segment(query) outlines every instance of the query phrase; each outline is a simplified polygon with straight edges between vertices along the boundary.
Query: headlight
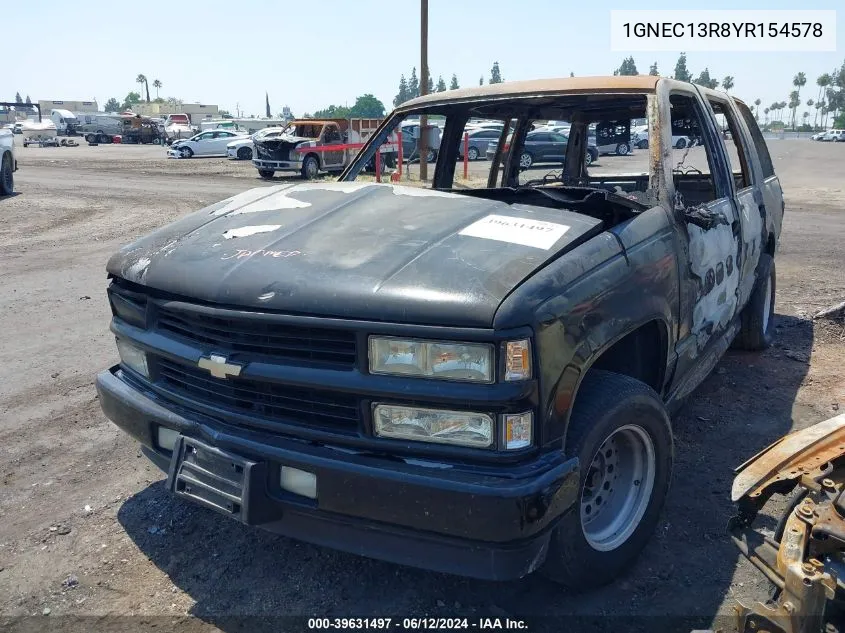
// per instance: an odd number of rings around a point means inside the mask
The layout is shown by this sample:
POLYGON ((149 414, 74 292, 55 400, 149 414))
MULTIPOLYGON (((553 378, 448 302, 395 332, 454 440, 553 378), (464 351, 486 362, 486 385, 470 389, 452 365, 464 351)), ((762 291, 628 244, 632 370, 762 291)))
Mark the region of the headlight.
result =
POLYGON ((481 448, 491 448, 494 442, 494 420, 486 414, 385 405, 377 405, 374 409, 374 426, 375 436, 481 448))
POLYGON ((133 370, 149 379, 149 372, 147 363, 146 354, 143 350, 128 342, 118 338, 116 341, 121 361, 125 366, 133 370))
POLYGON ((447 380, 481 382, 489 383, 493 381, 493 346, 488 344, 466 343, 450 343, 408 339, 369 337, 369 368, 371 373, 437 378, 447 380))

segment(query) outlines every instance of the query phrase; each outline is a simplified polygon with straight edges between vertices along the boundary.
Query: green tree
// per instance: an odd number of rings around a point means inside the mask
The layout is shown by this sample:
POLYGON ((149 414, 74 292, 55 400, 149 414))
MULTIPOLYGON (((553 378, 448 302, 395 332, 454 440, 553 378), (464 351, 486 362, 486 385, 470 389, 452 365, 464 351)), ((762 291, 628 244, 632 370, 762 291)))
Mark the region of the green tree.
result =
POLYGON ((649 71, 649 75, 654 76, 659 76, 658 67, 656 60, 650 67, 649 71))
POLYGON ((631 56, 624 59, 622 63, 618 69, 614 70, 613 74, 616 75, 631 76, 639 74, 637 70, 634 58, 631 56))
POLYGON ((354 105, 349 110, 349 116, 359 118, 377 118, 385 116, 385 107, 383 103, 372 94, 368 93, 357 97, 354 105))
POLYGON ((430 94, 434 92, 434 82, 432 76, 429 74, 427 81, 427 89, 426 94, 430 94))
POLYGON ((484 84, 484 80, 483 76, 480 76, 479 81, 479 86, 483 85, 484 84))
POLYGON ((316 118, 349 118, 350 116, 351 109, 345 106, 330 105, 330 106, 324 109, 316 111, 312 114, 316 118))
POLYGON ((770 110, 768 107, 764 109, 764 113, 765 117, 764 122, 765 125, 768 125, 768 121, 770 110))
POLYGON ((132 106, 141 102, 141 95, 136 92, 129 92, 125 98, 120 110, 131 110, 132 106))
POLYGON ((458 79, 454 73, 453 73, 450 84, 449 89, 451 90, 455 90, 460 88, 459 84, 458 79))
POLYGON ((136 78, 135 83, 144 84, 146 92, 146 103, 150 103, 149 87, 147 79, 144 74, 139 74, 136 78))
POLYGON ((436 87, 436 91, 438 92, 442 92, 447 90, 447 87, 444 79, 443 78, 441 74, 438 78, 438 81, 436 87))
POLYGON ((156 79, 153 81, 153 85, 156 90, 156 99, 160 98, 159 97, 159 90, 162 86, 163 88, 163 84, 160 80, 156 79))
POLYGON ((491 74, 489 82, 491 84, 503 83, 503 79, 501 75, 499 66, 498 61, 495 61, 491 69, 491 74))
POLYGON ((575 76, 574 72, 571 71, 570 74, 570 78, 574 78, 575 76))
POLYGON ((692 75, 687 66, 687 58, 685 52, 681 52, 674 70, 673 78, 680 81, 688 82, 692 82, 692 75))
POLYGON ((724 77, 722 81, 722 85, 726 93, 734 87, 734 77, 729 75, 724 77))
POLYGON ((32 105, 32 102, 29 95, 27 93, 25 100, 25 104, 28 106, 32 105))
POLYGON ((397 107, 409 99, 409 95, 408 84, 403 73, 400 78, 399 87, 397 95, 394 97, 393 102, 394 107, 397 107))
POLYGON ((408 84, 408 98, 411 99, 418 97, 420 94, 419 86, 419 82, 416 71, 416 67, 413 67, 408 84))
POLYGON ((105 112, 119 112, 121 109, 121 104, 114 98, 109 98, 104 107, 105 112))
POLYGON ((709 69, 706 67, 693 82, 694 83, 713 89, 719 85, 719 81, 710 77, 709 69))
POLYGON ((16 92, 15 98, 15 102, 21 104, 25 103, 24 102, 19 92, 16 92))

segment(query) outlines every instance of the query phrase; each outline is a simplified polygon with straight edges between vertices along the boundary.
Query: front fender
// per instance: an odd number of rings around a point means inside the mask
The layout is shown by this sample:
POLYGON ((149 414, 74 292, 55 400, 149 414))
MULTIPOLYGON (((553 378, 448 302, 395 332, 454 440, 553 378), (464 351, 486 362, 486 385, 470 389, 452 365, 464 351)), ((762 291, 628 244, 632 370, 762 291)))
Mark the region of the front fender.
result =
POLYGON ((658 322, 662 348, 659 353, 658 382, 654 387, 659 393, 672 372, 674 341, 677 330, 679 292, 678 261, 671 221, 663 207, 655 207, 632 220, 596 236, 550 264, 521 286, 503 303, 496 317, 496 328, 510 320, 512 325, 518 321, 533 323, 538 361, 540 399, 544 422, 541 435, 543 444, 563 442, 571 409, 583 376, 602 354, 627 335, 649 322, 658 322))

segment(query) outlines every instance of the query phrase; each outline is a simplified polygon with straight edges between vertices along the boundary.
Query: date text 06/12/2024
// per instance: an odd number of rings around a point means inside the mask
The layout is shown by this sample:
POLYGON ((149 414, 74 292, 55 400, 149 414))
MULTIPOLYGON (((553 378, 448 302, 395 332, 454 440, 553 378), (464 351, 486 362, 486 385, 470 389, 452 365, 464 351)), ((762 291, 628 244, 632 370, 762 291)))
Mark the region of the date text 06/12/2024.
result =
POLYGON ((396 630, 405 631, 428 630, 483 630, 496 631, 515 630, 528 631, 527 624, 523 620, 516 618, 481 617, 477 618, 419 617, 393 618, 384 618, 373 617, 369 618, 308 618, 308 630, 396 630))

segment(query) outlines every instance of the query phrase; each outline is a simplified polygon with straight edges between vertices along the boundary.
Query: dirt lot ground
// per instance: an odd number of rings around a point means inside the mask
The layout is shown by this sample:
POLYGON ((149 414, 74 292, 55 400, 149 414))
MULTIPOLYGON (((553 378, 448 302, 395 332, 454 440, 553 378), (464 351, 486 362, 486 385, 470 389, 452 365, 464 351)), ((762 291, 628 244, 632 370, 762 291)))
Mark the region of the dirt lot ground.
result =
MULTIPOLYGON (((249 616, 448 616, 525 618, 533 631, 602 629, 687 630, 710 627, 716 614, 728 614, 735 597, 762 598, 768 586, 741 560, 726 536, 732 468, 784 433, 830 417, 845 408, 845 342, 842 323, 812 321, 808 315, 845 297, 845 146, 801 141, 770 141, 775 164, 786 191, 787 209, 778 261, 777 344, 762 354, 729 353, 675 420, 677 462, 673 487, 658 531, 633 570, 610 587, 588 595, 572 596, 536 577, 512 583, 481 582, 415 570, 334 552, 251 529, 171 498, 162 487, 162 474, 141 457, 138 447, 102 416, 93 385, 95 373, 117 361, 105 293, 105 261, 118 246, 197 208, 262 183, 249 164, 216 159, 166 160, 162 148, 113 146, 19 150, 18 195, 0 201, 0 447, 0 617, 8 630, 70 629, 73 622, 88 630, 257 630, 260 623, 249 616), (695 621, 664 620, 667 614, 695 621)), ((297 630, 292 621, 274 619, 273 630, 297 630)))

